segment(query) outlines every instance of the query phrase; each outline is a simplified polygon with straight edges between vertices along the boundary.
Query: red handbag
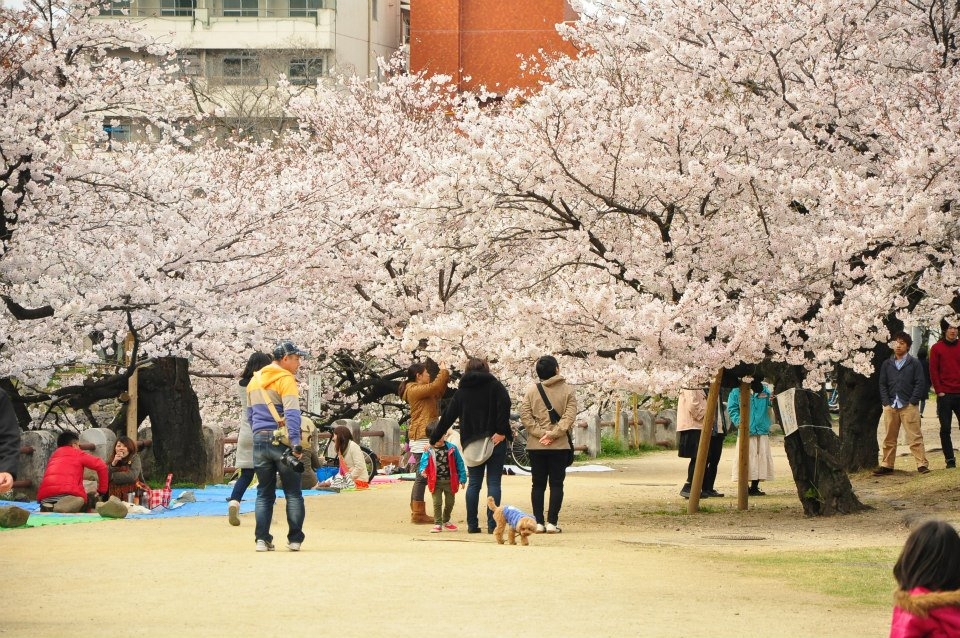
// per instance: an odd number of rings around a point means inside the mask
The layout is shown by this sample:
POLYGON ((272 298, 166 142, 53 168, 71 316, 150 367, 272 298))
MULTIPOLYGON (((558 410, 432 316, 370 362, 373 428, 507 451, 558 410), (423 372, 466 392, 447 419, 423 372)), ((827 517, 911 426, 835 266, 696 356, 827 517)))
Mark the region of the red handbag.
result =
POLYGON ((172 482, 172 474, 168 474, 163 488, 153 489, 146 487, 146 493, 148 500, 148 507, 151 509, 162 506, 165 507, 169 506, 171 500, 172 494, 171 486, 172 482))

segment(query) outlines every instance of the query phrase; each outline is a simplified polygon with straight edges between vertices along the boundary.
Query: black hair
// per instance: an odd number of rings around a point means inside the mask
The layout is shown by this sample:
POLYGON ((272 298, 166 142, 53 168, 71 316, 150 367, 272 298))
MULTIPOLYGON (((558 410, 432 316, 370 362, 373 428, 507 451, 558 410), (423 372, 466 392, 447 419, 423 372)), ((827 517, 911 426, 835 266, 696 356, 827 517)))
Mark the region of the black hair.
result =
POLYGON ((942 520, 930 520, 920 525, 911 532, 893 568, 893 574, 900 588, 905 591, 909 591, 916 587, 922 587, 932 591, 950 591, 960 589, 960 536, 952 525, 942 520))
POLYGON ((545 380, 555 376, 558 370, 559 364, 556 358, 550 355, 546 355, 540 357, 537 361, 535 366, 537 377, 542 380, 545 380))
POLYGON ((415 382, 418 375, 427 370, 426 363, 412 363, 409 367, 408 366, 406 379, 400 383, 397 391, 397 395, 402 398, 405 392, 407 385, 412 382, 415 382))
POLYGON ((79 441, 79 435, 72 431, 64 431, 59 434, 57 441, 57 447, 63 447, 71 445, 75 441, 79 441))
POLYGON ((246 387, 252 378, 253 374, 272 362, 272 357, 264 352, 256 351, 250 355, 245 368, 242 373, 239 383, 240 386, 246 387))
POLYGON ((439 419, 434 419, 427 424, 425 431, 427 437, 431 439, 433 438, 433 435, 439 425, 439 419))
POLYGON ((953 327, 957 327, 955 323, 951 323, 945 318, 940 321, 941 338, 945 339, 946 332, 949 328, 953 327))
POLYGON ((131 456, 137 454, 138 450, 138 446, 134 440, 124 435, 120 435, 117 439, 114 445, 114 452, 116 449, 116 443, 122 443, 126 447, 131 456))
POLYGON ((488 362, 484 359, 476 357, 469 357, 465 367, 465 372, 477 371, 490 372, 489 366, 488 362))
POLYGON ((903 341, 908 347, 912 346, 912 338, 905 332, 901 331, 893 334, 890 341, 903 341))

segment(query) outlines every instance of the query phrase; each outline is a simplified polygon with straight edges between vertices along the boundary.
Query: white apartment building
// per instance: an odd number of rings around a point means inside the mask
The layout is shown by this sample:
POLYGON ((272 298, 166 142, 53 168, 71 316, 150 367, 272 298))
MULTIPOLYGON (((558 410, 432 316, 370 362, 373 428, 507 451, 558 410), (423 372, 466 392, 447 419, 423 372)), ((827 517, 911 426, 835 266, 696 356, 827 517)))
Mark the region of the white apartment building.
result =
MULTIPOLYGON (((405 51, 409 24, 409 0, 110 0, 105 5, 99 20, 127 20, 139 25, 160 42, 175 46, 178 50, 183 76, 195 81, 205 99, 235 121, 260 121, 281 117, 272 88, 281 74, 285 74, 292 86, 314 86, 318 79, 335 73, 379 78, 378 58, 389 58, 399 51, 405 51)), ((115 139, 123 139, 125 126, 114 126, 115 139)))

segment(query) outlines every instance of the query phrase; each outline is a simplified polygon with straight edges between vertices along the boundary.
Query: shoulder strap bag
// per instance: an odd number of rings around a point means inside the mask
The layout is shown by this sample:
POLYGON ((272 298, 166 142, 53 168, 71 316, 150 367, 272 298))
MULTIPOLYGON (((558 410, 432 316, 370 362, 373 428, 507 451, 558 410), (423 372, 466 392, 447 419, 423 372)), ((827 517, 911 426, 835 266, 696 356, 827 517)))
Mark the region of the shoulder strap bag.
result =
MULTIPOLYGON (((549 418, 551 423, 555 424, 559 422, 561 415, 555 410, 550 402, 544 389, 542 383, 537 383, 537 388, 542 399, 548 411, 549 418)), ((566 432, 570 448, 566 464, 568 466, 572 465, 574 456, 574 447, 572 434, 569 430, 566 432)))
POLYGON ((276 441, 290 448, 290 442, 284 418, 280 416, 274 404, 267 393, 264 387, 259 383, 259 371, 254 375, 258 377, 258 387, 261 397, 278 426, 274 436, 276 441))

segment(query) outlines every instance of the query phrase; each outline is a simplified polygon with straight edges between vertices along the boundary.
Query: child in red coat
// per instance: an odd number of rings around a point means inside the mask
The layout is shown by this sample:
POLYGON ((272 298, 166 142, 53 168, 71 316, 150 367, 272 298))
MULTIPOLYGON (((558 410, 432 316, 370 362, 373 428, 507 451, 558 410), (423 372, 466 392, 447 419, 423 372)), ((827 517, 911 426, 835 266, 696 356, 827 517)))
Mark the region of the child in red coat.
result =
POLYGON ((890 634, 891 638, 944 638, 960 636, 960 536, 951 525, 943 521, 934 520, 923 523, 910 534, 893 570, 899 588, 895 595, 895 606, 890 634))
MULTIPOLYGON (((433 498, 435 526, 431 529, 432 533, 447 531, 457 531, 458 527, 450 522, 457 489, 465 484, 467 476, 466 468, 459 450, 452 444, 446 442, 444 437, 427 449, 421 457, 418 471, 426 480, 433 498)), ((427 426, 427 435, 432 436, 436 427, 436 421, 427 426)))

